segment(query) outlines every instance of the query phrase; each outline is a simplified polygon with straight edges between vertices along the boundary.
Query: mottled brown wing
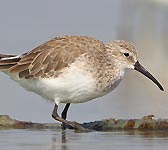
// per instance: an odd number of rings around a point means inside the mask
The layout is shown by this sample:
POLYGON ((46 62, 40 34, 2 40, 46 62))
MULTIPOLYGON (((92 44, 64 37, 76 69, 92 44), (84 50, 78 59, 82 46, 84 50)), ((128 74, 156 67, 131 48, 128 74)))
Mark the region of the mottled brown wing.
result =
MULTIPOLYGON (((82 54, 87 52, 88 47, 90 46, 86 44, 90 41, 92 46, 92 41, 93 43, 97 40, 90 38, 86 37, 68 36, 66 37, 62 37, 53 39, 45 43, 31 51, 27 53, 22 55, 20 61, 19 59, 18 63, 11 67, 10 67, 9 71, 12 73, 18 73, 20 78, 30 79, 33 78, 37 78, 54 77, 58 75, 62 69, 66 67, 70 64, 74 62, 77 57, 82 54)), ((100 44, 98 41, 96 42, 100 44)), ((96 49, 96 44, 95 47, 96 49)))

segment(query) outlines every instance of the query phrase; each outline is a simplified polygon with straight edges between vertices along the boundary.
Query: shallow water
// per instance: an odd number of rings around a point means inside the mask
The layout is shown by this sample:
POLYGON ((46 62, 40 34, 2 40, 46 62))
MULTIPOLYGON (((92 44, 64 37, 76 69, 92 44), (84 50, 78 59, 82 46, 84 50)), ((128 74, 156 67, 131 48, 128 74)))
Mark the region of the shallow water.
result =
POLYGON ((0 130, 0 149, 3 150, 23 150, 21 149, 28 150, 41 150, 39 149, 46 150, 84 150, 88 149, 97 150, 105 150, 114 149, 118 150, 122 149, 131 150, 145 150, 168 149, 168 131, 132 131, 134 130, 126 131, 99 132, 81 133, 76 133, 70 130, 63 131, 59 130, 0 130))

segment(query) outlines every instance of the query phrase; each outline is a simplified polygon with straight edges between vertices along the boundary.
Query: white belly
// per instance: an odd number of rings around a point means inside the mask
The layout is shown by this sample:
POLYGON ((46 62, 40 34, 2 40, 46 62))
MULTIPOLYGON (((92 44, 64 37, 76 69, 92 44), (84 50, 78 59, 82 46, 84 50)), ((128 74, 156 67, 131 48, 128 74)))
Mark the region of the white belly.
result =
POLYGON ((61 103, 78 103, 85 102, 104 95, 103 93, 99 93, 95 91, 95 83, 91 75, 87 72, 82 70, 75 67, 71 67, 71 69, 67 69, 64 73, 60 74, 60 76, 56 78, 51 78, 43 79, 45 78, 37 79, 28 79, 30 80, 21 79, 16 76, 10 75, 12 79, 13 79, 17 82, 23 87, 29 91, 30 91, 34 92, 51 101, 56 101, 54 102, 58 104, 61 103))

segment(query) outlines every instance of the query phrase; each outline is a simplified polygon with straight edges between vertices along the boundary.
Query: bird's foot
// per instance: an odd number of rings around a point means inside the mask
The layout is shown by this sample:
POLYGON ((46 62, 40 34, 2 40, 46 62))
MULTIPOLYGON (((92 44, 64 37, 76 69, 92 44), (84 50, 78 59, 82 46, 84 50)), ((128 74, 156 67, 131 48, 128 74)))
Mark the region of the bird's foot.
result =
POLYGON ((79 133, 84 132, 89 132, 93 131, 87 128, 84 128, 83 126, 76 122, 73 122, 65 120, 67 121, 66 124, 65 123, 61 123, 63 124, 61 125, 63 130, 67 129, 65 128, 71 129, 75 129, 76 132, 81 132, 79 133))
POLYGON ((83 126, 76 122, 74 122, 68 121, 58 116, 53 116, 54 119, 63 123, 65 125, 61 126, 64 128, 62 129, 66 128, 67 125, 71 127, 73 128, 71 129, 75 129, 76 132, 90 132, 92 131, 88 129, 83 127, 83 126))
POLYGON ((83 126, 76 122, 70 122, 69 126, 70 125, 73 129, 74 128, 76 132, 90 132, 93 131, 87 128, 84 128, 83 126))

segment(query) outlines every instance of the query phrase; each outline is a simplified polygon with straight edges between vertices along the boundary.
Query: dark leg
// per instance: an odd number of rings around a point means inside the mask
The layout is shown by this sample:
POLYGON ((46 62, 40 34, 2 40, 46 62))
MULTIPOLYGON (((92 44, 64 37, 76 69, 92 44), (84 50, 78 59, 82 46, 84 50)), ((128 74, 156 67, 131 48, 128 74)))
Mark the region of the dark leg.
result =
POLYGON ((67 116, 67 112, 69 108, 70 104, 71 103, 67 103, 61 115, 63 119, 65 119, 66 121, 67 116))
MULTIPOLYGON (((70 104, 71 103, 67 103, 61 115, 63 119, 65 119, 66 121, 67 116, 67 112, 69 108, 70 104)), ((65 131, 66 127, 66 126, 63 122, 62 125, 62 129, 64 129, 65 131)))
POLYGON ((58 106, 59 105, 55 104, 54 109, 52 113, 52 117, 56 120, 68 125, 69 125, 80 132, 86 132, 90 131, 90 130, 83 127, 76 122, 71 122, 64 119, 60 117, 59 116, 57 112, 58 108, 58 106))

